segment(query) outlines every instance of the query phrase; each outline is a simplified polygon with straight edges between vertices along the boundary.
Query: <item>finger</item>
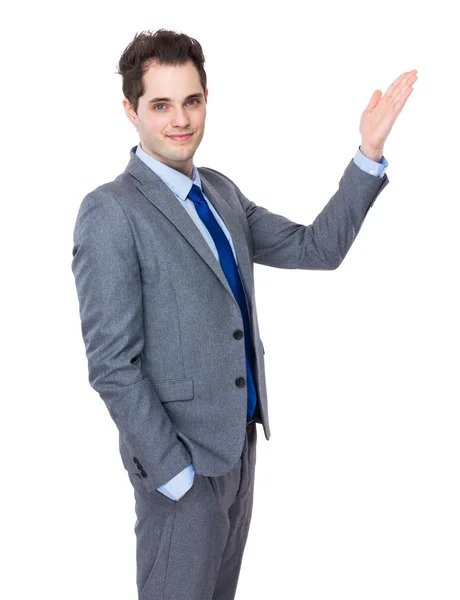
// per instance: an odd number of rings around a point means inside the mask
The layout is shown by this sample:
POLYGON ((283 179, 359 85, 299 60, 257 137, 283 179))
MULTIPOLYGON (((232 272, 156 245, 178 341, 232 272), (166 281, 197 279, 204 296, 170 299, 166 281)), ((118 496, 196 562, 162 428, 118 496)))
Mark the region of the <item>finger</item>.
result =
POLYGON ((410 87, 417 79, 417 77, 414 70, 405 77, 403 79, 399 84, 393 94, 393 97, 397 92, 401 93, 406 91, 408 87, 410 87))
POLYGON ((413 90, 413 88, 411 84, 403 89, 398 89, 394 94, 390 101, 392 106, 394 107, 398 102, 404 101, 413 90))
POLYGON ((382 95, 382 94, 381 90, 375 90, 365 110, 368 111, 372 111, 379 101, 382 95))
POLYGON ((391 98, 396 90, 401 83, 403 88, 407 84, 407 80, 414 75, 417 71, 415 68, 414 70, 407 72, 402 73, 389 87, 385 93, 383 98, 391 98), (406 78, 406 81, 403 80, 406 78))
POLYGON ((397 86, 402 80, 406 75, 407 73, 405 72, 400 75, 388 88, 384 95, 384 98, 390 97, 393 93, 397 86))
POLYGON ((396 103, 394 107, 395 112, 399 114, 406 103, 407 100, 410 95, 413 91, 413 88, 410 88, 396 103))
POLYGON ((388 96, 388 100, 393 103, 399 99, 402 94, 406 93, 406 92, 416 80, 418 78, 414 75, 408 77, 404 77, 394 90, 392 94, 388 96))

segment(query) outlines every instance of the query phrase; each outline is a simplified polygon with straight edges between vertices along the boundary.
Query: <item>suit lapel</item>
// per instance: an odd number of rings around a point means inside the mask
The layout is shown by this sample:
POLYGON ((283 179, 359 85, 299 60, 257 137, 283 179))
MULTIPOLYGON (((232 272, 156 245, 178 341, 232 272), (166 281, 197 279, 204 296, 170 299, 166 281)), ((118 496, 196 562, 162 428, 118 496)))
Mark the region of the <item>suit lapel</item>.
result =
POLYGON ((241 215, 236 215, 225 200, 213 186, 207 181, 205 176, 200 171, 200 177, 202 185, 203 191, 225 224, 231 236, 238 262, 238 266, 246 296, 249 309, 252 305, 252 272, 250 260, 250 251, 248 247, 248 242, 238 218, 241 215))
MULTIPOLYGON (((135 155, 136 145, 130 150, 130 160, 125 170, 136 179, 136 185, 142 194, 165 215, 212 270, 234 300, 234 296, 219 262, 190 216, 168 187, 146 164, 135 155)), ((238 218, 217 191, 200 172, 203 191, 229 230, 238 260, 238 264, 247 299, 252 306, 251 264, 249 260, 248 243, 238 218)))

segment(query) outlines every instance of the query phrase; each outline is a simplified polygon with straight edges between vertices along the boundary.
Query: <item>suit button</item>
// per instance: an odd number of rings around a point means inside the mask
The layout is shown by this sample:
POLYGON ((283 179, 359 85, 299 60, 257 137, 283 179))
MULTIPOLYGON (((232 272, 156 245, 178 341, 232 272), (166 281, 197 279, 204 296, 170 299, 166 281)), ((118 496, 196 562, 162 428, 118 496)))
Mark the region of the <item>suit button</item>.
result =
POLYGON ((147 474, 143 468, 141 471, 141 476, 144 478, 148 477, 147 476, 147 474))
POLYGON ((238 340, 242 338, 243 336, 243 331, 239 330, 237 330, 233 332, 233 337, 238 340))
POLYGON ((245 385, 245 379, 244 377, 240 377, 235 380, 235 384, 239 387, 244 387, 245 385))
POLYGON ((138 459, 136 458, 138 457, 133 457, 133 459, 134 463, 138 466, 140 464, 138 459))

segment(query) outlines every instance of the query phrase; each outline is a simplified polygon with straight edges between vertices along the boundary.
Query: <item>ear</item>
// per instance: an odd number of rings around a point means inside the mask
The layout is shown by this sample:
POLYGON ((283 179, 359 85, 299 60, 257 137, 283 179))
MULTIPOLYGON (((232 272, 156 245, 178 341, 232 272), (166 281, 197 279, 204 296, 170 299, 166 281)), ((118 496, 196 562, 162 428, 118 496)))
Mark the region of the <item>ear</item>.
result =
POLYGON ((207 103, 208 93, 208 88, 206 88, 205 93, 205 100, 207 103))
POLYGON ((135 111, 130 102, 127 98, 124 98, 122 102, 125 112, 128 118, 134 126, 137 122, 137 116, 135 111))

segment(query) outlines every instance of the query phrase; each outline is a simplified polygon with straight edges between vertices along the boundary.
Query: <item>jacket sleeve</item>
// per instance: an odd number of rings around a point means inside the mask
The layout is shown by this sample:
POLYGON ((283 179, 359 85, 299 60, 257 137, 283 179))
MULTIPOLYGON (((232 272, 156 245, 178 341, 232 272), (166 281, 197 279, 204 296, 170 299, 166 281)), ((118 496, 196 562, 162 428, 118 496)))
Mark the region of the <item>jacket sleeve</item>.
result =
POLYGON ((75 278, 78 297, 82 331, 88 363, 89 383, 100 395, 127 446, 132 452, 134 471, 141 464, 143 482, 148 491, 153 491, 166 482, 192 462, 189 452, 177 436, 172 423, 148 378, 142 372, 142 353, 144 345, 143 301, 140 266, 131 225, 121 205, 110 193, 97 189, 84 197, 78 213, 74 230, 72 269, 75 278))
POLYGON ((333 270, 340 265, 356 237, 367 213, 377 197, 389 182, 388 175, 378 178, 362 170, 351 160, 346 168, 335 193, 311 225, 298 224, 280 215, 273 213, 249 200, 238 190, 240 199, 249 225, 253 247, 253 259, 256 263, 279 268, 294 269, 333 270))

